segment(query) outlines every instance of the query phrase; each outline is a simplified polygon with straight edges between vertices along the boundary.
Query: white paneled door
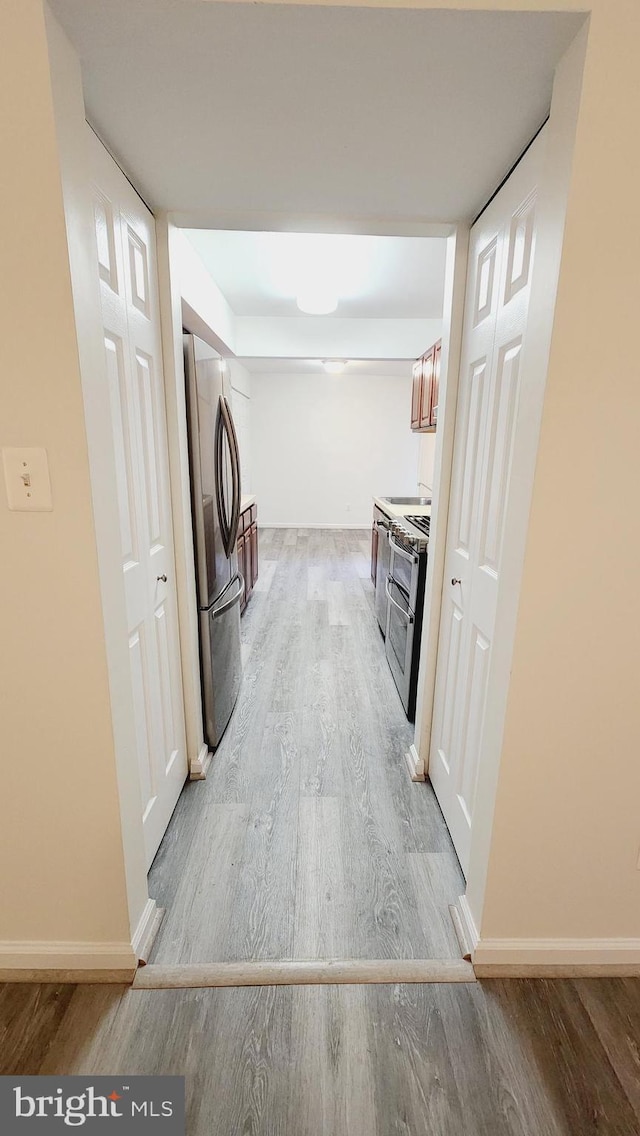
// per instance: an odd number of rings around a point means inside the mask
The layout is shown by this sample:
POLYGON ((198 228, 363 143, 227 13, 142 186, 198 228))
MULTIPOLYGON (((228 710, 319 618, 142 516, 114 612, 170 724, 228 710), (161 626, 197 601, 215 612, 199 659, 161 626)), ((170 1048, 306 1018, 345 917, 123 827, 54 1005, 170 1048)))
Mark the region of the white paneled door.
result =
POLYGON ((543 131, 471 231, 455 439, 429 773, 465 874, 468 867, 489 668, 501 574, 501 557, 505 511, 511 487, 511 462, 521 377, 521 357, 526 330, 536 230, 536 188, 544 138, 543 131))
POLYGON ((136 727, 136 755, 142 795, 143 824, 147 865, 151 865, 187 775, 187 765, 179 648, 157 273, 154 218, 98 139, 89 130, 104 338, 115 452, 131 679, 136 727))

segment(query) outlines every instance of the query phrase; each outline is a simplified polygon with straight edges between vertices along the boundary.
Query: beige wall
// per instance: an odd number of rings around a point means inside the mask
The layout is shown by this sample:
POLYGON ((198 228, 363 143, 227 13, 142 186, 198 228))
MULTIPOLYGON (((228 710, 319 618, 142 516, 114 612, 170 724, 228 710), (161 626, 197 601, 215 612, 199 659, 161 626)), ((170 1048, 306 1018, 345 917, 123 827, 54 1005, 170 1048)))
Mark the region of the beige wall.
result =
POLYGON ((0 966, 9 965, 13 952, 30 950, 33 964, 41 943, 95 944, 97 962, 130 962, 130 936, 106 655, 85 423, 44 18, 40 0, 6 0, 0 7, 0 43, 4 46, 0 76, 2 176, 0 180, 0 215, 2 219, 2 302, 0 306, 0 445, 44 445, 49 457, 54 507, 49 513, 9 512, 3 482, 0 488, 0 574, 2 582, 0 680, 2 725, 0 855, 3 873, 0 912, 0 966))

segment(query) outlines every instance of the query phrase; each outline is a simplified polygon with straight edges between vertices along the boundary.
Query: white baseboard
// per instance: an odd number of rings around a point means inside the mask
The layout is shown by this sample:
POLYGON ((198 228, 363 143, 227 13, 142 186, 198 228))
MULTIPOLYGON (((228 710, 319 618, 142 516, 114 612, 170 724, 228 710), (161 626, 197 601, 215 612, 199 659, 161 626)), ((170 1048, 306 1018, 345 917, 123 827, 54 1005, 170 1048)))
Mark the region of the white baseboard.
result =
POLYGON ((164 914, 164 909, 159 907, 154 899, 149 897, 132 938, 132 949, 136 957, 136 961, 143 965, 147 962, 155 937, 164 914))
POLYGON ((205 780, 213 755, 205 742, 201 748, 198 756, 190 761, 189 772, 190 780, 205 780))
POLYGON ((472 955, 475 973, 479 977, 572 977, 640 976, 640 939, 619 938, 601 939, 487 939, 478 940, 472 955))
POLYGON ((415 745, 412 743, 405 755, 405 759, 408 767, 411 780, 415 782, 424 782, 426 778, 424 766, 424 762, 419 756, 415 745))
POLYGON ((469 955, 473 962, 476 950, 479 942, 479 934, 465 894, 459 897, 455 906, 459 920, 465 954, 469 955))
POLYGON ((465 961, 471 961, 472 947, 467 937, 467 931, 461 917, 458 905, 454 904, 449 905, 449 910, 457 940, 460 948, 461 956, 465 961))
POLYGON ((371 523, 364 524, 326 523, 311 522, 281 523, 274 523, 260 520, 259 529, 313 529, 336 530, 353 530, 370 531, 371 527, 371 523))
POLYGON ((0 943, 0 981, 7 982, 132 982, 137 966, 137 960, 132 945, 127 942, 6 941, 0 943))

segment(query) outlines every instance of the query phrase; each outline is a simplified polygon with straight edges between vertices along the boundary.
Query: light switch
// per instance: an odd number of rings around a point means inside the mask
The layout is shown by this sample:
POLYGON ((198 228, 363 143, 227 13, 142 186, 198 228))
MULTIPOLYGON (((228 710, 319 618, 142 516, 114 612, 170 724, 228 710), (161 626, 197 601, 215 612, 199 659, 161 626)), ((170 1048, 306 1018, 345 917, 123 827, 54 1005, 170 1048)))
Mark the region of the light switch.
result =
POLYGON ((9 509, 23 511, 49 511, 53 509, 47 454, 45 448, 3 448, 2 452, 5 479, 9 509))

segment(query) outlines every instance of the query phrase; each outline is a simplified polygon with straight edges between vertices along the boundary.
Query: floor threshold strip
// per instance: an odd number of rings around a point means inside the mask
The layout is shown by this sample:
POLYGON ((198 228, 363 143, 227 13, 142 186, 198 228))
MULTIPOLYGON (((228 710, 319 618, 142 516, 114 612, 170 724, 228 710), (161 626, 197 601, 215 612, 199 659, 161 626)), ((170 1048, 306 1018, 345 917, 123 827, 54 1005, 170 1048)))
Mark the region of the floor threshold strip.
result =
POLYGON ((377 984, 475 982, 475 974, 470 963, 461 959, 364 960, 358 959, 329 959, 325 960, 286 960, 221 962, 175 965, 150 964, 139 968, 133 984, 135 989, 293 985, 345 984, 377 984))

